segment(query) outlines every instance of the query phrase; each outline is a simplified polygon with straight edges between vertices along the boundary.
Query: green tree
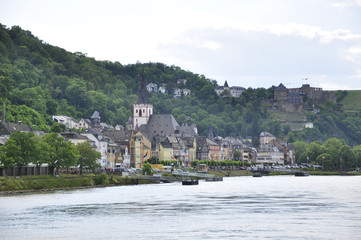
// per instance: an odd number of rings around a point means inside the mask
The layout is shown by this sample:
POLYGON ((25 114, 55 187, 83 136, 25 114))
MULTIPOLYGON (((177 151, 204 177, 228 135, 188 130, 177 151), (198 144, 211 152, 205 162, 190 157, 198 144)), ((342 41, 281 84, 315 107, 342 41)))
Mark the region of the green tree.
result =
POLYGON ((322 166, 322 170, 323 169, 333 170, 337 168, 337 167, 332 160, 331 155, 327 153, 323 153, 319 155, 315 159, 317 163, 322 166))
POLYGON ((101 154, 94 149, 92 147, 89 142, 84 142, 76 145, 76 148, 79 154, 78 163, 77 161, 80 170, 80 174, 82 174, 84 168, 85 169, 91 170, 94 172, 96 167, 100 167, 100 166, 96 161, 101 158, 101 154))
POLYGON ((37 154, 37 156, 33 162, 32 163, 36 165, 38 173, 40 174, 40 168, 42 164, 47 163, 48 160, 50 155, 50 147, 46 142, 42 141, 39 137, 35 136, 34 137, 37 142, 37 143, 34 150, 37 154))
POLYGON ((322 147, 322 143, 317 141, 316 142, 312 142, 307 146, 306 153, 308 159, 313 162, 316 161, 317 157, 322 153, 324 152, 322 147))
POLYGON ((356 146, 352 149, 355 155, 355 167, 358 168, 360 166, 361 162, 361 145, 358 145, 356 146))
POLYGON ((0 146, 0 161, 1 167, 5 168, 14 167, 16 163, 22 161, 21 156, 21 148, 16 144, 15 140, 9 138, 3 146, 0 146))
POLYGON ((75 164, 78 158, 78 153, 74 145, 70 142, 65 142, 63 137, 62 137, 56 133, 49 133, 43 137, 43 141, 49 145, 50 149, 50 151, 48 163, 50 167, 51 173, 54 174, 54 170, 62 167, 67 168, 75 164))
POLYGON ((350 169, 356 167, 354 159, 355 159, 355 155, 351 148, 349 146, 345 145, 339 149, 340 153, 340 168, 345 170, 350 169))
POLYGON ((287 135, 291 130, 291 126, 288 124, 287 124, 283 126, 283 131, 284 135, 287 135))
POLYGON ((272 121, 270 124, 270 131, 274 136, 279 137, 281 133, 281 125, 279 121, 272 121))
POLYGON ((66 131, 66 126, 63 124, 59 124, 61 123, 54 122, 54 124, 52 126, 50 131, 53 132, 58 133, 66 131))
POLYGON ((152 167, 150 163, 147 162, 143 165, 142 170, 142 174, 144 175, 148 175, 148 176, 152 175, 153 171, 152 167))
POLYGON ((6 120, 6 116, 5 101, 9 95, 13 87, 13 82, 11 78, 9 77, 8 73, 5 69, 1 68, 0 69, 0 91, 2 98, 2 106, 3 104, 2 113, 2 121, 5 122, 6 120))
POLYGON ((294 149, 295 147, 295 157, 297 162, 300 163, 302 162, 298 160, 302 159, 301 158, 302 153, 305 153, 307 148, 307 144, 305 142, 301 141, 297 141, 293 143, 294 149))
POLYGON ((242 156, 241 151, 237 150, 234 149, 233 154, 234 161, 235 160, 241 160, 242 158, 242 156))
POLYGON ((17 167, 21 167, 26 166, 30 163, 35 163, 38 158, 41 157, 42 151, 41 153, 37 152, 39 141, 35 134, 31 132, 14 132, 10 135, 10 139, 14 140, 15 143, 20 149, 19 157, 16 158, 15 164, 17 167))

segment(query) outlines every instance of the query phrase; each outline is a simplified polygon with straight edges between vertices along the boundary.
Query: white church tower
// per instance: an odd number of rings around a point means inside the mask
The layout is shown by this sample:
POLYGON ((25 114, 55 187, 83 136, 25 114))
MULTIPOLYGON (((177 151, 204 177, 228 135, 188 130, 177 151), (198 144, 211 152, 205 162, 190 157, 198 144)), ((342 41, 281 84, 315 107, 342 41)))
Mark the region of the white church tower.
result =
POLYGON ((148 103, 148 98, 146 90, 146 83, 144 77, 144 73, 142 73, 142 77, 139 89, 138 101, 137 104, 133 104, 133 130, 134 130, 144 124, 147 124, 150 116, 153 114, 153 105, 148 103))

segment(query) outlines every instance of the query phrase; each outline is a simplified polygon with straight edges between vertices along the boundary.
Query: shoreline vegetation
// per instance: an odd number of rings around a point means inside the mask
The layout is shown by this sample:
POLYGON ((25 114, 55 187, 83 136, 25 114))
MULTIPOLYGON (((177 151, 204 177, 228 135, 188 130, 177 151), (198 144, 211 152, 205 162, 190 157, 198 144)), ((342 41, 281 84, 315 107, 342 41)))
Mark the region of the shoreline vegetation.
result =
MULTIPOLYGON (((122 177, 121 175, 101 173, 102 174, 88 174, 80 175, 64 174, 57 176, 50 175, 34 176, 8 177, 0 177, 0 196, 17 194, 21 194, 41 192, 46 192, 83 189, 103 187, 120 186, 144 184, 152 184, 160 182, 153 179, 146 179, 136 178, 136 176, 130 176, 122 177)), ((361 173, 354 171, 347 172, 341 171, 330 171, 308 170, 309 174, 315 176, 348 176, 361 175, 361 173)), ((242 170, 233 170, 231 171, 209 171, 209 174, 213 174, 215 176, 229 177, 244 176, 251 176, 254 174, 250 171, 242 170)), ((286 175, 292 175, 295 173, 289 172, 270 172, 269 176, 286 175)))

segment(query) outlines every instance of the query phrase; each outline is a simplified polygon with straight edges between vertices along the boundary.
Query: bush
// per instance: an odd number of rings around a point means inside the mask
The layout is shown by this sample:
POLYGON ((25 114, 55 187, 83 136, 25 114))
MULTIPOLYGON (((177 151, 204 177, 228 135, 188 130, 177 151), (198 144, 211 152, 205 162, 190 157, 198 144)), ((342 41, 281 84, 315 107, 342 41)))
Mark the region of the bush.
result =
POLYGON ((153 172, 151 164, 147 163, 145 163, 142 168, 142 174, 144 175, 148 175, 148 176, 152 175, 153 172))
POLYGON ((104 173, 102 173, 98 175, 93 177, 93 178, 95 185, 103 185, 108 183, 108 178, 107 174, 103 172, 104 173))

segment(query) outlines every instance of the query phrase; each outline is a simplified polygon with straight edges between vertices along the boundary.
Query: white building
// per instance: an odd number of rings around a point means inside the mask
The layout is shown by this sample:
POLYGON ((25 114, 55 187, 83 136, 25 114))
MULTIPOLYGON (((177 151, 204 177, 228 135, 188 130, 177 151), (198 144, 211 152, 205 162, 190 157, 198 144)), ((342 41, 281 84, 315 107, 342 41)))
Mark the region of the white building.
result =
POLYGON ((260 137, 260 145, 264 145, 269 143, 273 140, 277 140, 275 139, 277 138, 268 132, 261 132, 260 137))
POLYGON ((146 87, 148 92, 157 92, 158 91, 158 87, 157 84, 153 83, 149 83, 146 87))
POLYGON ((245 89, 245 88, 237 86, 235 86, 229 87, 227 82, 226 80, 224 86, 219 86, 214 89, 219 97, 225 90, 229 91, 231 96, 233 97, 237 97, 241 96, 241 95, 245 89))
POLYGON ((74 118, 62 115, 58 116, 52 116, 53 121, 57 122, 58 123, 63 124, 69 129, 76 128, 74 129, 79 129, 79 121, 78 121, 75 119, 74 118))

